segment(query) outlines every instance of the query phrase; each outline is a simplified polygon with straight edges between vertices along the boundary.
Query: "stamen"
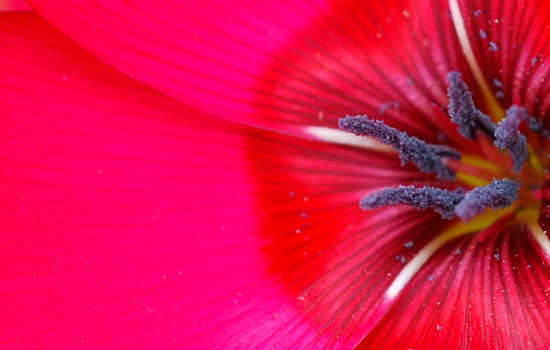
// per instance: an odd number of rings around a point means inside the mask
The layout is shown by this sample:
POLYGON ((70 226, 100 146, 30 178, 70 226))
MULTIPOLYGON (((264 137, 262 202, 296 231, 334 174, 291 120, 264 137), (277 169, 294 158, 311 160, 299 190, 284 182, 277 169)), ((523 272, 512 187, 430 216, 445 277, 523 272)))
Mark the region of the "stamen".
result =
POLYGON ((435 145, 431 144, 429 145, 436 154, 441 157, 446 157, 456 159, 461 159, 461 154, 457 151, 447 146, 443 145, 435 145))
POLYGON ((447 75, 449 103, 449 114, 453 122, 458 125, 459 131, 463 136, 471 139, 475 139, 475 130, 478 128, 487 134, 492 137, 495 129, 495 125, 490 118, 475 107, 472 97, 467 85, 462 79, 462 75, 458 72, 452 71, 447 75))
POLYGON ((460 190, 451 191, 428 186, 421 187, 409 186, 400 186, 396 188, 388 188, 368 195, 362 198, 360 202, 360 206, 363 210, 367 210, 400 204, 404 204, 412 207, 418 210, 423 210, 432 209, 441 215, 445 219, 451 219, 455 217, 455 208, 458 203, 464 199, 464 193, 460 190))
POLYGON ((502 149, 507 149, 510 151, 510 155, 514 164, 514 169, 516 172, 520 172, 528 156, 527 141, 526 137, 519 132, 519 127, 526 112, 524 108, 515 105, 506 110, 506 117, 500 122, 498 124, 494 134, 496 139, 493 144, 502 149))
POLYGON ((418 167, 422 172, 429 173, 436 173, 438 178, 451 180, 455 178, 455 173, 443 163, 442 157, 460 158, 460 153, 448 147, 428 144, 421 140, 397 129, 387 125, 382 121, 372 120, 365 116, 347 116, 339 121, 339 127, 343 130, 359 136, 369 136, 377 139, 387 145, 390 145, 399 151, 402 166, 410 161, 418 167))
POLYGON ((518 199, 518 193, 520 185, 518 182, 507 179, 495 180, 492 183, 482 187, 475 188, 467 193, 462 201, 456 205, 455 212, 463 221, 467 222, 482 212, 487 207, 494 209, 507 207, 518 199))

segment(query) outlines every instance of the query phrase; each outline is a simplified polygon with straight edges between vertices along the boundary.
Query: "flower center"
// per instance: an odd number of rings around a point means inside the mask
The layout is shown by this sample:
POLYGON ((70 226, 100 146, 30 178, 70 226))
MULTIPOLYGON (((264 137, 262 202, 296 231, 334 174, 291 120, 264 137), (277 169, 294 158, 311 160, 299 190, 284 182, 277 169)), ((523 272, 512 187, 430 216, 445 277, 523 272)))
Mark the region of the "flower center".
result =
POLYGON ((449 102, 448 115, 462 136, 477 143, 480 154, 464 154, 445 145, 430 144, 386 124, 382 121, 372 119, 367 116, 347 116, 339 120, 339 129, 361 136, 372 137, 387 145, 392 146, 399 154, 402 166, 411 161, 421 172, 432 173, 449 185, 445 188, 429 186, 399 186, 395 188, 387 188, 368 194, 360 200, 360 206, 364 211, 382 207, 403 204, 421 210, 433 210, 441 215, 442 219, 452 219, 458 217, 465 223, 479 216, 484 228, 501 225, 503 221, 510 222, 510 217, 525 221, 531 225, 536 224, 540 206, 541 193, 540 188, 543 182, 544 167, 539 157, 544 154, 538 145, 529 143, 525 132, 543 134, 547 133, 537 119, 529 115, 526 109, 518 104, 510 106, 505 112, 505 117, 496 125, 488 115, 476 108, 469 89, 459 72, 450 72, 447 77, 449 102), (495 215, 487 209, 500 210, 500 215, 495 215))

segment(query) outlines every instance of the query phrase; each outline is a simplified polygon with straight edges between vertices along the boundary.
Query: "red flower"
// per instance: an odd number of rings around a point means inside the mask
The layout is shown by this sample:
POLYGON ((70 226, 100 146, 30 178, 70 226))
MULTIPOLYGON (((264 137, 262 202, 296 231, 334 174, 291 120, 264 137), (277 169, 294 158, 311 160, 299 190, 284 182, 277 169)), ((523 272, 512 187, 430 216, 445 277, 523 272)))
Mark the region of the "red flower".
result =
POLYGON ((28 0, 35 12, 0 13, 0 292, 0 348, 11 349, 421 349, 549 349, 550 242, 538 224, 547 228, 549 185, 543 179, 547 162, 548 95, 550 2, 438 0, 408 1, 214 1, 66 0, 62 1, 28 0), (357 205, 362 196, 401 185, 430 186, 445 189, 486 185, 494 179, 512 179, 521 185, 518 199, 508 208, 483 212, 468 223, 400 205, 362 212, 357 205), (461 153, 461 160, 445 159, 443 164, 457 174, 456 182, 420 171, 411 163, 402 167, 397 153, 376 140, 338 131, 338 118, 364 113, 427 143, 449 146, 461 153), (526 108, 525 118, 543 129, 533 132, 524 122, 511 128, 515 138, 498 137, 474 122, 472 140, 462 136, 448 115, 447 75, 460 71, 480 111, 498 121, 512 104, 526 108), (493 146, 491 136, 504 149, 526 136, 529 157, 518 174, 508 154, 493 146))

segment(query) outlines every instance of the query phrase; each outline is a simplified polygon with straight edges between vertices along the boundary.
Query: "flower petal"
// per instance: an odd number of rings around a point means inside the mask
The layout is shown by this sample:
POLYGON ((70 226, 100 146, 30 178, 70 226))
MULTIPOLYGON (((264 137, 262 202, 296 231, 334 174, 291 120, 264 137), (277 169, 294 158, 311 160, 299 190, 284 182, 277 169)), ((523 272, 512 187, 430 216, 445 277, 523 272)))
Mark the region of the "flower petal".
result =
POLYGON ((550 315, 549 297, 547 292, 550 287, 550 273, 548 252, 542 249, 539 240, 549 241, 541 231, 533 233, 527 227, 513 226, 508 228, 501 234, 494 235, 480 243, 475 235, 465 236, 449 243, 440 250, 411 281, 386 316, 363 342, 358 349, 501 349, 546 349, 550 329, 546 321, 550 315))
POLYGON ((548 109, 550 105, 549 90, 550 86, 546 78, 549 74, 550 66, 545 63, 550 53, 549 36, 547 28, 550 23, 550 4, 546 1, 527 1, 523 2, 464 0, 453 0, 457 3, 465 25, 465 34, 471 44, 473 55, 481 70, 484 79, 493 94, 505 109, 513 103, 520 102, 526 106, 531 114, 536 116, 543 120, 548 119, 548 109))
POLYGON ((0 12, 5 11, 17 11, 30 10, 30 8, 24 0, 0 0, 0 12))
POLYGON ((185 106, 138 83, 93 58, 32 13, 0 16, 0 75, 0 156, 2 163, 0 198, 2 295, 0 313, 3 326, 0 344, 9 348, 74 348, 77 344, 91 348, 176 349, 222 348, 226 349, 319 348, 351 349, 362 339, 390 304, 381 305, 381 297, 404 264, 436 234, 441 223, 438 215, 398 207, 362 214, 357 204, 364 191, 405 183, 421 183, 433 179, 409 166, 401 168, 398 157, 388 157, 386 153, 355 149, 294 138, 225 123, 185 106))
POLYGON ((208 0, 199 4, 179 1, 152 5, 147 0, 115 1, 73 0, 58 2, 32 0, 33 7, 63 31, 99 57, 126 73, 178 99, 222 117, 280 130, 309 132, 300 126, 320 126, 336 128, 337 118, 349 114, 368 114, 388 120, 398 128, 432 142, 440 131, 461 140, 446 116, 433 110, 432 103, 444 108, 447 103, 445 76, 453 69, 468 73, 468 68, 457 39, 446 1, 437 0, 424 2, 401 0, 385 3, 356 1, 278 2, 223 1, 208 0))

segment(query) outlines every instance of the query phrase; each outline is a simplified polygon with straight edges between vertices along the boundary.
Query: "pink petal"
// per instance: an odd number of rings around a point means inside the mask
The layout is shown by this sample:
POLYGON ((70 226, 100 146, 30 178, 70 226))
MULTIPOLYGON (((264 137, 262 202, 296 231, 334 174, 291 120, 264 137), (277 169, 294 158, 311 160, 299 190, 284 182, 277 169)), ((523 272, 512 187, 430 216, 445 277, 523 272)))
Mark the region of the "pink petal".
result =
POLYGON ((14 11, 31 10, 30 8, 24 0, 0 0, 0 12, 5 11, 14 11))
POLYGON ((549 297, 550 279, 549 258, 543 250, 528 228, 515 226, 507 228, 502 234, 489 236, 484 242, 479 242, 476 236, 466 236, 449 243, 441 249, 411 281, 390 311, 357 349, 547 349, 550 330, 547 320, 550 316, 549 297))
POLYGON ((356 1, 233 1, 171 2, 152 5, 150 1, 90 1, 71 0, 60 2, 32 0, 34 8, 59 28, 99 57, 126 73, 178 99, 216 115, 250 124, 290 131, 309 132, 299 127, 315 125, 335 128, 337 118, 349 114, 369 113, 422 137, 435 140, 437 129, 460 140, 447 117, 432 110, 432 102, 444 108, 447 104, 445 77, 453 68, 469 74, 449 13, 447 1, 418 2, 401 0, 387 3, 356 1))
POLYGON ((0 71, 4 84, 0 84, 0 156, 2 160, 0 262, 2 293, 0 346, 11 349, 74 349, 77 345, 94 349, 117 348, 146 349, 225 349, 316 348, 353 349, 391 304, 381 304, 381 297, 406 262, 439 231, 441 223, 437 216, 400 207, 365 214, 358 210, 358 200, 364 191, 402 183, 429 181, 412 167, 401 168, 397 157, 371 151, 346 148, 232 126, 189 108, 120 74, 89 55, 33 14, 4 14, 0 19, 0 71))

